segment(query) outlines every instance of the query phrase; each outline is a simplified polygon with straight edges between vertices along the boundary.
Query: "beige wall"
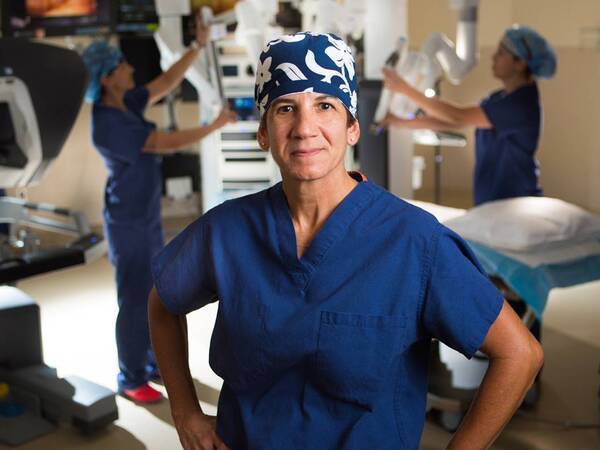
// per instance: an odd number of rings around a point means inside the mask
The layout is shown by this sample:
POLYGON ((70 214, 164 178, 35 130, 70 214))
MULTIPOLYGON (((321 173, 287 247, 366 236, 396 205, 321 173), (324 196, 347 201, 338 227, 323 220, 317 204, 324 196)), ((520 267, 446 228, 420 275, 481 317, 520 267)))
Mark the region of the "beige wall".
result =
MULTIPOLYGON (((542 183, 547 195, 561 198, 600 213, 600 48, 595 48, 600 32, 589 31, 590 28, 600 28, 600 0, 576 0, 568 2, 557 0, 481 0, 479 15, 480 62, 459 87, 442 82, 442 97, 462 105, 474 104, 500 85, 491 75, 491 56, 504 29, 514 23, 526 24, 539 30, 555 46, 559 61, 558 72, 553 80, 539 82, 544 112, 544 127, 538 154, 542 171, 542 183)), ((456 16, 445 0, 409 0, 409 36, 412 48, 418 48, 431 31, 442 31, 454 40, 456 16)), ((474 162, 473 153, 473 129, 465 129, 470 144, 464 149, 443 148, 442 189, 471 191, 471 173, 474 162)), ((426 190, 433 187, 433 166, 432 149, 417 148, 417 154, 425 154, 428 167, 424 177, 426 190)))

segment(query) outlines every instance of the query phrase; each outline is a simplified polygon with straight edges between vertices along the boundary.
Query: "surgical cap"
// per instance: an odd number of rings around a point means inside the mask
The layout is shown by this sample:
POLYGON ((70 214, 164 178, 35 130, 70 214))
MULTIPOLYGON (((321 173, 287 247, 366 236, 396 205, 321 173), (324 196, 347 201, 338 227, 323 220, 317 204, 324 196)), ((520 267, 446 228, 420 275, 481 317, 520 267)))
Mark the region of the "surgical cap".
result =
POLYGON ((91 44, 86 48, 82 54, 83 61, 90 75, 90 80, 85 95, 85 100, 89 102, 94 102, 100 98, 101 89, 100 80, 102 76, 106 75, 116 68, 123 59, 123 55, 119 49, 103 41, 99 41, 91 44))
POLYGON ((514 55, 526 61, 527 65, 534 76, 541 78, 551 78, 554 74, 556 70, 557 60, 555 52, 549 43, 538 33, 534 30, 528 27, 515 25, 507 30, 502 39, 501 44, 514 55))
POLYGON ((291 35, 285 35, 269 42, 260 54, 256 75, 255 101, 262 117, 275 99, 289 94, 305 92, 314 92, 334 96, 344 104, 352 116, 356 118, 357 96, 357 78, 355 64, 351 51, 343 40, 332 34, 320 34, 304 32, 291 35))

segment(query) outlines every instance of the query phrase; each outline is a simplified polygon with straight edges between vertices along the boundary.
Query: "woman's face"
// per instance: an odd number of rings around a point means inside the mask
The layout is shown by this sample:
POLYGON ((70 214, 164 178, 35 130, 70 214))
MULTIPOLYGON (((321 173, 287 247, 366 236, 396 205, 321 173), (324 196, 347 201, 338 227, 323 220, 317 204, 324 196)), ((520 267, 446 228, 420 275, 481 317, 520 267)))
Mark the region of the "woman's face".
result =
POLYGON ((500 44, 497 49, 492 58, 493 62, 492 69, 494 77, 503 80, 511 78, 520 73, 524 73, 526 68, 526 61, 516 57, 500 44))
POLYGON ((120 91, 126 91, 135 87, 134 77, 133 79, 134 68, 123 59, 112 72, 103 77, 103 84, 106 89, 116 89, 120 91))
POLYGON ((297 181, 311 181, 320 179, 337 170, 344 170, 343 160, 347 145, 353 145, 358 141, 360 130, 357 120, 348 126, 347 110, 341 101, 335 97, 318 93, 308 92, 287 95, 276 99, 269 108, 258 132, 259 143, 263 149, 270 149, 273 157, 280 169, 284 179, 293 179, 297 181))

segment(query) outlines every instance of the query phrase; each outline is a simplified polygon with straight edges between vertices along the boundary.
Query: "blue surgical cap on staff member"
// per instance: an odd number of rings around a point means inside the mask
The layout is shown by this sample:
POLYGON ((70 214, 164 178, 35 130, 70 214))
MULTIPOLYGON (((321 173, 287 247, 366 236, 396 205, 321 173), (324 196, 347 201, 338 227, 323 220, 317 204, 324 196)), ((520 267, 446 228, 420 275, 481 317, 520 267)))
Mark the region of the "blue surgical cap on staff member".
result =
POLYGON ((256 75, 255 101, 262 117, 274 100, 285 95, 304 92, 312 92, 330 95, 339 99, 345 106, 353 117, 356 118, 357 93, 357 78, 355 64, 351 51, 343 40, 332 34, 322 34, 303 32, 290 35, 285 35, 269 42, 260 54, 256 75))
POLYGON ((90 76, 90 80, 85 95, 85 100, 89 102, 94 102, 100 98, 101 89, 100 80, 103 76, 107 75, 117 67, 123 59, 123 55, 119 49, 103 41, 91 43, 82 54, 82 58, 90 76))
POLYGON ((551 45, 538 33, 534 30, 526 26, 515 25, 506 31, 501 41, 501 45, 514 55, 526 61, 529 69, 534 76, 541 78, 551 78, 555 73, 557 64, 557 60, 555 52, 551 45))

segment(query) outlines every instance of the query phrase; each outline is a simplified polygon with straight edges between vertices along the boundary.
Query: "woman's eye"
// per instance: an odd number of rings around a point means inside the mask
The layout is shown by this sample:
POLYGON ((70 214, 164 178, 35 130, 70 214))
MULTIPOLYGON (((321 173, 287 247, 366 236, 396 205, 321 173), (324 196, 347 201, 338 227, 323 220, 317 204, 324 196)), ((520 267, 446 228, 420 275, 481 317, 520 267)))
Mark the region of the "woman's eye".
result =
POLYGON ((287 113, 292 111, 293 109, 294 108, 290 105, 283 105, 277 108, 277 110, 278 113, 287 113))

